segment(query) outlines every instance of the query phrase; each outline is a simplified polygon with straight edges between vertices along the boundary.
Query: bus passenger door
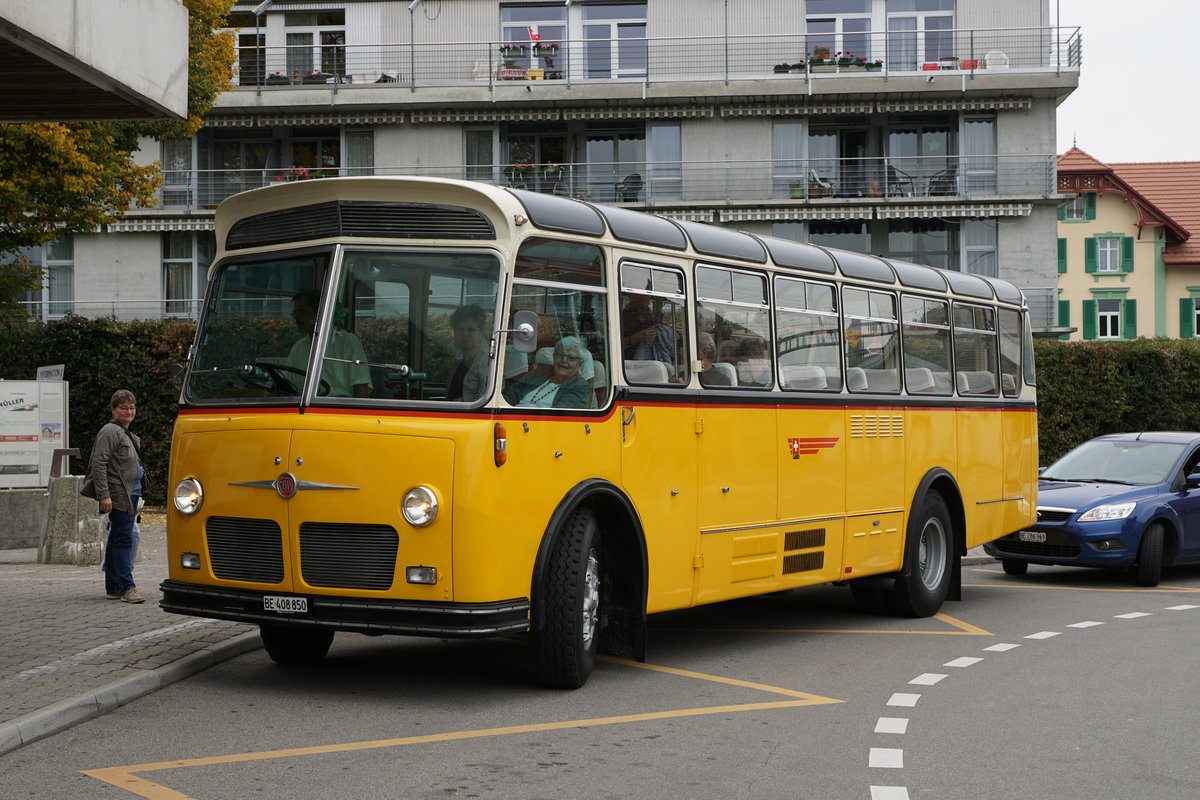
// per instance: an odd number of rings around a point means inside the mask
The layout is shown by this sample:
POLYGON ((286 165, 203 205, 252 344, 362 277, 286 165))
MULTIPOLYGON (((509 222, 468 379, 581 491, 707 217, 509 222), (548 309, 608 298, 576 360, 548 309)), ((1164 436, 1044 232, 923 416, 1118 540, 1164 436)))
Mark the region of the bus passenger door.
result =
POLYGON ((694 405, 633 398, 626 389, 621 393, 616 409, 621 418, 622 484, 638 515, 645 535, 649 572, 647 611, 651 612, 690 606, 692 597, 694 562, 699 553, 696 512, 697 450, 694 405))

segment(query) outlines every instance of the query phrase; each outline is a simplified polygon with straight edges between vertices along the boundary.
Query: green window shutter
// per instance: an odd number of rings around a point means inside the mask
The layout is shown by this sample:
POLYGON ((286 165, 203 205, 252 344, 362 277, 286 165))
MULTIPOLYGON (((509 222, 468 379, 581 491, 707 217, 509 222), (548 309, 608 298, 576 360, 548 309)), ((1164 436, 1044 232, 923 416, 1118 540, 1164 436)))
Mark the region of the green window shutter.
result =
POLYGON ((1134 269, 1134 264, 1133 249, 1134 241, 1133 237, 1121 236, 1121 270, 1124 272, 1132 272, 1134 269))
MULTIPOLYGON (((1057 323, 1059 327, 1066 328, 1070 326, 1070 301, 1066 300, 1058 300, 1058 319, 1057 323)), ((1064 334, 1058 338, 1065 340, 1069 338, 1069 334, 1064 334)))
POLYGON ((1179 302, 1180 312, 1180 319, 1179 334, 1180 338, 1191 338, 1195 336, 1195 301, 1191 298, 1181 298, 1179 302))
POLYGON ((1096 216, 1096 201, 1097 197, 1095 193, 1089 193, 1084 196, 1085 208, 1085 218, 1088 220, 1094 220, 1096 216))
POLYGON ((1123 338, 1128 339, 1133 339, 1137 338, 1136 300, 1126 300, 1122 302, 1123 330, 1123 338))
POLYGON ((1067 272, 1067 240, 1064 238, 1058 238, 1058 273, 1062 274, 1067 272))
POLYGON ((1097 270, 1097 241, 1093 238, 1085 239, 1085 271, 1093 275, 1097 270))
POLYGON ((1082 303, 1082 324, 1083 338, 1087 340, 1097 339, 1097 312, 1095 300, 1084 300, 1082 303))
POLYGON ((1057 217, 1059 221, 1065 221, 1066 217, 1066 211, 1069 204, 1060 206, 1057 210, 1057 217))

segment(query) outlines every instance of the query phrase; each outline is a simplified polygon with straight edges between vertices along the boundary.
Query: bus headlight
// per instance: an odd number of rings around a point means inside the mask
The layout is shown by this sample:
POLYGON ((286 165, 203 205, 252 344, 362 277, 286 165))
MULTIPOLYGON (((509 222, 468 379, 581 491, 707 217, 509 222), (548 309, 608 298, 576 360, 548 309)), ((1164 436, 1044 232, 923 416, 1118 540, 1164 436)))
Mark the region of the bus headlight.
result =
POLYGON ((408 491, 404 497, 402 504, 402 512, 405 519, 412 525, 419 528, 428 525, 436 518, 438 510, 438 504, 436 496, 433 490, 424 486, 418 486, 408 491))
POLYGON ((201 507, 203 500, 203 490, 198 480, 189 477, 181 480, 175 487, 173 498, 175 508, 185 515, 195 514, 201 507))

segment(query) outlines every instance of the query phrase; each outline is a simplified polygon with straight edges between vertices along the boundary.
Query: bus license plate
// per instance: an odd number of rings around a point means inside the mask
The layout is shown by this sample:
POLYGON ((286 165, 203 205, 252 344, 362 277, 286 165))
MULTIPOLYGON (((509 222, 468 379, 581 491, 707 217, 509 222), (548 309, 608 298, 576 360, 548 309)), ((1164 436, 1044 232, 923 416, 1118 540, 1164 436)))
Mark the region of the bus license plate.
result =
POLYGON ((1018 539, 1023 542, 1040 543, 1046 542, 1046 533, 1041 531, 1025 530, 1018 531, 1018 539))
POLYGON ((308 613, 307 597, 270 596, 263 596, 263 605, 264 611, 274 612, 283 614, 300 613, 308 613))

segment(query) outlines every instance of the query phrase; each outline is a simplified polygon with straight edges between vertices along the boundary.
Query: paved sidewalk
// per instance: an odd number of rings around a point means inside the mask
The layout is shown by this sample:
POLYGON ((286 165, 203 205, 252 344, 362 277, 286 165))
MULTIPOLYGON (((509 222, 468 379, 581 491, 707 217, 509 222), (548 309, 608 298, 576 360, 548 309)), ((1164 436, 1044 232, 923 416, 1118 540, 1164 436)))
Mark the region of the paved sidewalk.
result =
POLYGON ((143 510, 139 551, 133 577, 147 602, 133 605, 105 598, 103 577, 98 566, 38 565, 35 549, 0 550, 0 701, 0 755, 103 713, 261 645, 255 626, 168 614, 159 609, 160 584, 167 576, 165 515, 143 510))

